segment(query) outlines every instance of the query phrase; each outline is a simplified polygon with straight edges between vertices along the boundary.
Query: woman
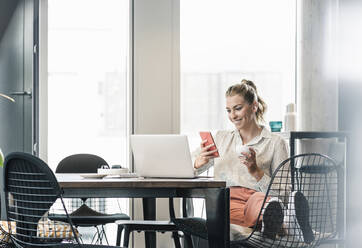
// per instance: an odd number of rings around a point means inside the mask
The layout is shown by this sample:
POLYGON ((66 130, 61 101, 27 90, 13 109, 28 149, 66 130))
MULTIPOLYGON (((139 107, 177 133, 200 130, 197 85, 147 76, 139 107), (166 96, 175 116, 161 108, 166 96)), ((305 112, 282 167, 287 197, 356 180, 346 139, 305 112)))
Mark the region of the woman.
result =
MULTIPOLYGON (((232 85, 226 92, 226 109, 229 119, 235 126, 235 130, 229 131, 218 131, 215 137, 215 143, 221 157, 216 158, 211 154, 215 151, 207 151, 212 145, 205 146, 206 140, 202 141, 200 149, 194 153, 194 166, 199 175, 213 165, 215 178, 225 180, 230 189, 230 223, 246 227, 251 227, 255 225, 273 172, 282 161, 288 158, 288 146, 284 139, 279 136, 268 131, 265 127, 260 124, 263 120, 263 116, 266 110, 266 103, 258 96, 256 86, 252 81, 247 80, 243 80, 240 84, 232 85)), ((283 221, 283 212, 281 202, 276 199, 269 199, 263 214, 262 230, 264 235, 269 238, 275 239, 276 234, 281 228, 283 221)))

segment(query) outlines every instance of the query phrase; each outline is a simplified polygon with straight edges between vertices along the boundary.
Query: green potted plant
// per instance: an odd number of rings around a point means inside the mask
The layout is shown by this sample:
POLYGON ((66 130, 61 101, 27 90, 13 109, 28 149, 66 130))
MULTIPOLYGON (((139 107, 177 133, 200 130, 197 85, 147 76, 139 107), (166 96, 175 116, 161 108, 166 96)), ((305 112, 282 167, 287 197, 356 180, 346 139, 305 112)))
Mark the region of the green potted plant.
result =
POLYGON ((4 166, 3 165, 4 160, 4 156, 0 147, 0 167, 4 166))
MULTIPOLYGON (((1 97, 13 102, 14 102, 16 101, 12 98, 4 94, 0 93, 0 99, 1 97)), ((4 160, 4 156, 0 147, 0 165, 2 168, 4 160)))

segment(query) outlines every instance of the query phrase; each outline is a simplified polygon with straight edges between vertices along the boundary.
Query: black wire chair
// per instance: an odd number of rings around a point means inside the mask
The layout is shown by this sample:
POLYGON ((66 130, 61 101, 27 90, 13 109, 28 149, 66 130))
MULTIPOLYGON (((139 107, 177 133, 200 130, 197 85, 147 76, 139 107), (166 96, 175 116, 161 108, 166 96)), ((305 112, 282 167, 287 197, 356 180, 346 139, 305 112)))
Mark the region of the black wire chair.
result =
MULTIPOLYGON (((168 232, 172 232, 172 237, 174 242, 175 248, 181 248, 180 238, 183 237, 178 233, 179 229, 172 220, 175 219, 174 202, 174 198, 169 198, 169 207, 170 221, 144 220, 139 220, 119 221, 115 222, 119 225, 122 225, 124 228, 124 238, 123 247, 128 247, 129 243, 129 237, 131 233, 135 231, 140 232, 158 232, 163 233, 168 232)), ((185 199, 182 199, 183 212, 183 216, 186 216, 186 204, 185 199)), ((184 236, 185 242, 189 244, 192 241, 188 235, 184 236)), ((118 242, 117 245, 121 245, 118 242)))
MULTIPOLYGON (((96 227, 97 242, 98 240, 102 244, 102 237, 106 237, 107 244, 109 244, 104 228, 104 225, 112 223, 121 220, 130 220, 129 216, 123 213, 107 214, 102 211, 98 211, 88 206, 86 202, 88 198, 82 198, 82 204, 74 210, 74 206, 71 210, 70 216, 74 225, 84 227, 96 227), (100 225, 101 230, 97 229, 100 225)), ((102 158, 96 155, 90 154, 75 154, 62 159, 59 163, 56 169, 56 173, 97 173, 98 168, 104 165, 108 166, 107 162, 102 158)), ((52 220, 63 221, 67 221, 67 216, 64 214, 50 213, 48 217, 52 220)), ((123 225, 118 225, 117 236, 117 245, 119 245, 123 229, 123 225)), ((89 199, 88 201, 94 200, 98 201, 103 201, 106 199, 89 199)), ((72 203, 78 203, 76 199, 71 199, 72 203)))
MULTIPOLYGON (((78 235, 65 207, 61 190, 54 174, 45 162, 34 156, 26 153, 16 152, 8 155, 5 160, 4 179, 4 187, 6 198, 6 210, 8 220, 16 222, 16 232, 9 234, 13 243, 17 247, 26 247, 30 248, 37 247, 84 247, 103 248, 112 246, 80 244, 78 235), (52 235, 39 236, 39 222, 49 210, 58 198, 60 198, 64 210, 67 217, 67 221, 70 225, 69 231, 73 237, 65 241, 57 236, 56 232, 52 235)), ((50 225, 48 228, 52 228, 50 225)))
MULTIPOLYGON (((335 162, 327 156, 315 153, 310 153, 293 156, 282 162, 275 171, 272 176, 270 184, 265 197, 263 206, 260 210, 257 223, 253 228, 251 233, 238 240, 234 240, 230 241, 230 247, 246 247, 250 248, 265 247, 316 247, 322 244, 335 243, 344 243, 344 226, 343 222, 344 216, 344 192, 343 169, 337 166, 335 162), (284 218, 282 228, 277 230, 277 235, 272 238, 261 231, 263 214, 268 201, 274 198, 281 203, 284 218)), ((185 233, 204 239, 207 239, 207 229, 203 221, 195 219, 185 218, 180 218, 173 220, 177 227, 185 233)), ((268 221, 277 221, 270 217, 268 221)))

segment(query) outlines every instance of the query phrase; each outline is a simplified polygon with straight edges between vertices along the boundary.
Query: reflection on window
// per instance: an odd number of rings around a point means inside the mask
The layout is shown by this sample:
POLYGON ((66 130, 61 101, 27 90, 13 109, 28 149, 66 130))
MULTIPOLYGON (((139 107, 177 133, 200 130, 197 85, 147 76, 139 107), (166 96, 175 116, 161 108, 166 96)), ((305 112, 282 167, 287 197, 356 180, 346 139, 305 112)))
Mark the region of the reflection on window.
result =
POLYGON ((244 78, 254 81, 258 88, 258 92, 268 105, 268 110, 265 117, 266 125, 272 120, 283 120, 286 105, 291 102, 295 102, 295 45, 296 23, 296 0, 196 0, 182 0, 180 14, 181 74, 181 132, 189 136, 190 147, 193 149, 199 146, 200 140, 198 136, 198 130, 209 130, 232 129, 233 127, 229 122, 225 108, 225 92, 230 85, 240 82, 244 78))
MULTIPOLYGON (((48 123, 49 127, 48 136, 48 161, 51 167, 55 169, 60 160, 67 156, 77 153, 91 153, 101 156, 110 164, 120 164, 128 167, 127 126, 127 116, 128 112, 127 95, 128 46, 129 34, 129 0, 48 0, 48 67, 49 71, 48 80, 48 123)), ((106 209, 110 212, 128 212, 128 201, 124 200, 112 205, 113 208, 106 209)), ((103 203, 96 203, 97 208, 105 208, 103 203)))

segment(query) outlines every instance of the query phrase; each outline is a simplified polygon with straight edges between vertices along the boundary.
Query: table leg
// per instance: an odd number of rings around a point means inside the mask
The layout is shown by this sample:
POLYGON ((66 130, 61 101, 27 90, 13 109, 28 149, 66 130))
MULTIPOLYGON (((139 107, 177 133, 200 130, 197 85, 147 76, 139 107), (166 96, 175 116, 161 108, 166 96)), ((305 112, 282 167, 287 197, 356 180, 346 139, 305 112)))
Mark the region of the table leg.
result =
MULTIPOLYGON (((291 132, 291 135, 289 140, 290 152, 290 157, 293 157, 295 154, 295 136, 294 132, 291 132)), ((294 159, 292 159, 290 164, 291 172, 291 179, 292 191, 296 190, 295 189, 294 182, 294 170, 295 168, 294 159)))
MULTIPOLYGON (((144 220, 155 220, 156 218, 156 199, 154 198, 143 198, 143 210, 144 220)), ((156 248, 156 233, 154 232, 145 232, 145 247, 148 248, 156 248)))
POLYGON ((224 188, 220 189, 206 189, 205 192, 206 214, 207 219, 206 224, 207 224, 208 234, 209 248, 214 248, 229 247, 230 240, 229 236, 230 228, 229 210, 230 212, 229 201, 230 201, 229 196, 229 188, 224 188))

